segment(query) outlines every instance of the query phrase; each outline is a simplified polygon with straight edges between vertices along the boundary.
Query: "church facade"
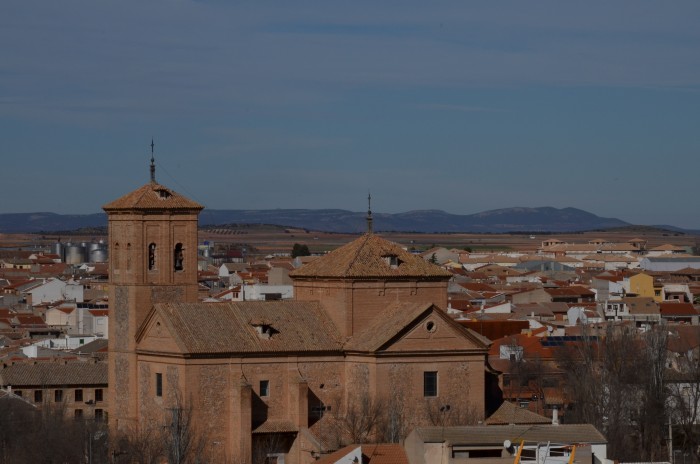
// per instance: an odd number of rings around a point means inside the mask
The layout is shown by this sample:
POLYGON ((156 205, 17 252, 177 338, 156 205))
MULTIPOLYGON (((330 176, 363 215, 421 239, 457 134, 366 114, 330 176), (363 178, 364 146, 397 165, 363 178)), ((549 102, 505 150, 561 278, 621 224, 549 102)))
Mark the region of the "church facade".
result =
POLYGON ((203 303, 197 301, 197 218, 202 206, 155 182, 153 167, 151 182, 103 207, 109 218, 111 320, 109 366, 110 423, 113 430, 129 433, 165 427, 174 419, 173 411, 187 410, 201 440, 201 449, 216 462, 280 462, 305 464, 351 441, 402 439, 413 427, 480 420, 484 413, 484 381, 488 341, 452 321, 445 312, 450 274, 371 232, 371 212, 366 234, 291 273, 295 296, 292 301, 203 303))

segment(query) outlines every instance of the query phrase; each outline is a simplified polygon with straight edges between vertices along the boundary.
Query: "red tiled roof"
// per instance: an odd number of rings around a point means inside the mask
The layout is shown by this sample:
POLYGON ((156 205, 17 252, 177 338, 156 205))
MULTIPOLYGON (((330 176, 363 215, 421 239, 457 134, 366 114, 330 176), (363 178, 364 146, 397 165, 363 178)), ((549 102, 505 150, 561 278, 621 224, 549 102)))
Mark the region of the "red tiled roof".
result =
POLYGON ((200 211, 205 207, 155 182, 151 182, 103 206, 103 209, 107 212, 122 210, 158 210, 167 209, 200 211))
POLYGON ((384 239, 372 233, 367 233, 359 238, 305 265, 289 274, 291 278, 306 277, 361 278, 434 278, 446 280, 453 274, 410 253, 397 244, 384 239), (398 265, 392 266, 389 262, 392 256, 396 258, 398 265))
POLYGON ((298 432, 298 427, 297 427, 289 421, 285 420, 267 420, 251 432, 254 434, 271 433, 294 433, 298 432))
POLYGON ((459 285, 468 290, 480 292, 485 291, 494 292, 497 290, 493 286, 486 284, 475 282, 466 282, 464 283, 460 283, 459 285))
POLYGON ((504 401, 498 409, 488 418, 484 421, 488 425, 502 425, 515 424, 519 425, 532 424, 550 424, 552 421, 548 418, 535 413, 523 408, 519 407, 508 401, 504 401))
POLYGON ((469 340, 475 345, 475 349, 484 349, 488 347, 489 340, 483 338, 479 335, 454 321, 442 310, 429 303, 398 303, 391 307, 386 309, 378 314, 372 321, 368 327, 348 341, 345 346, 346 350, 353 351, 374 352, 379 350, 400 332, 421 316, 431 311, 437 317, 441 317, 449 325, 454 327, 456 332, 461 333, 464 338, 469 340))
POLYGON ((21 325, 45 325, 44 321, 41 317, 32 315, 21 315, 19 314, 15 316, 21 325))
POLYGON ((91 309, 87 311, 95 317, 99 317, 108 316, 109 312, 109 310, 103 309, 91 309))
POLYGON ((404 449, 401 444, 367 444, 359 445, 357 444, 349 445, 341 449, 319 459, 315 464, 334 464, 351 453, 359 447, 361 447, 362 460, 362 464, 408 464, 409 462, 404 449))
POLYGON ((26 386, 35 386, 58 385, 66 386, 81 385, 107 385, 107 363, 99 363, 73 362, 66 364, 53 363, 17 364, 0 370, 0 385, 9 385, 17 387, 26 386))
POLYGON ((340 351, 342 347, 341 338, 334 324, 317 302, 287 301, 254 301, 223 303, 157 303, 148 317, 161 317, 183 353, 197 354, 266 352, 315 351, 331 352, 340 351), (253 324, 258 320, 265 320, 271 327, 274 333, 268 338, 261 338, 253 324))
POLYGON ((697 316, 698 312, 695 308, 692 303, 672 302, 660 302, 659 305, 662 316, 697 316))

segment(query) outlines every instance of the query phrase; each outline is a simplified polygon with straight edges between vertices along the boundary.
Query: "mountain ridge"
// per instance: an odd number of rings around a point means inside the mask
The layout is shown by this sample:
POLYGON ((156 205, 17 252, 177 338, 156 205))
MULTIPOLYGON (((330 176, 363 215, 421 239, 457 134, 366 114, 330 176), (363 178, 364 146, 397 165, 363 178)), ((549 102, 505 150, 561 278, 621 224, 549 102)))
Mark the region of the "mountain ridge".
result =
MULTIPOLYGON (((413 210, 399 213, 373 213, 374 229, 378 231, 433 233, 451 233, 464 232, 487 233, 524 232, 573 232, 629 226, 631 224, 616 218, 607 218, 573 207, 559 208, 544 206, 540 207, 514 207, 489 210, 467 215, 452 214, 438 209, 413 210)), ((234 210, 205 209, 200 215, 200 226, 226 224, 270 224, 330 232, 358 233, 366 230, 366 213, 337 209, 290 209, 234 210)), ((0 233, 26 233, 47 232, 106 226, 107 220, 104 213, 78 215, 70 213, 66 215, 48 212, 27 213, 0 213, 0 233)))

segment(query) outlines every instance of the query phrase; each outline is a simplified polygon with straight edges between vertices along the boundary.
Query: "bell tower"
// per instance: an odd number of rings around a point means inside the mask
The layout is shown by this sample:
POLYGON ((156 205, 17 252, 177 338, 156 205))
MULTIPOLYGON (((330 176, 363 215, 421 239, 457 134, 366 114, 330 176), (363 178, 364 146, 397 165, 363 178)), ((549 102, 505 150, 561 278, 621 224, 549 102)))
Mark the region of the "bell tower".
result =
POLYGON ((198 216, 203 206, 157 183, 155 179, 155 163, 152 155, 150 170, 150 182, 103 207, 108 216, 110 259, 109 271, 110 279, 109 297, 110 305, 109 346, 109 391, 108 396, 111 413, 110 421, 115 430, 125 430, 137 426, 139 417, 137 394, 138 378, 135 336, 144 319, 154 304, 162 302, 196 302, 198 289, 197 274, 197 238, 198 216))

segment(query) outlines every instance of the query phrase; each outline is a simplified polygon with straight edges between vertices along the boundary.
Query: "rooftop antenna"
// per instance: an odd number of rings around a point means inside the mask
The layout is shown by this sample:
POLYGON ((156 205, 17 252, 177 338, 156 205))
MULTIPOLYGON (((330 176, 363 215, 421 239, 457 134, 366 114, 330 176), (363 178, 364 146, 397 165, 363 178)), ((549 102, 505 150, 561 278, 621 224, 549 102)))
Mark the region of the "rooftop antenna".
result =
POLYGON ((155 183, 155 172, 154 151, 154 147, 155 145, 152 137, 152 141, 150 145, 151 149, 151 155, 150 174, 150 178, 152 183, 155 183))
POLYGON ((366 219, 367 223, 367 230, 368 234, 373 232, 372 222, 371 201, 371 194, 372 193, 368 192, 368 210, 366 219))

